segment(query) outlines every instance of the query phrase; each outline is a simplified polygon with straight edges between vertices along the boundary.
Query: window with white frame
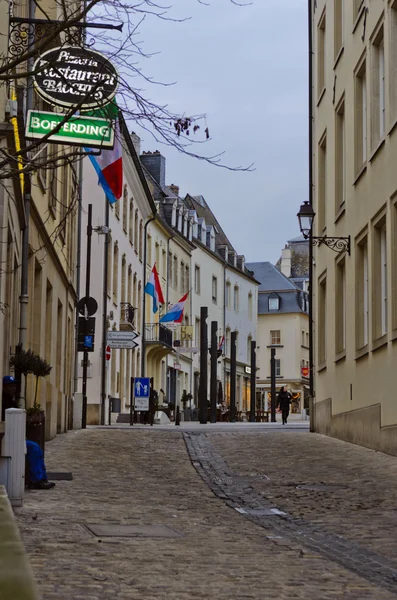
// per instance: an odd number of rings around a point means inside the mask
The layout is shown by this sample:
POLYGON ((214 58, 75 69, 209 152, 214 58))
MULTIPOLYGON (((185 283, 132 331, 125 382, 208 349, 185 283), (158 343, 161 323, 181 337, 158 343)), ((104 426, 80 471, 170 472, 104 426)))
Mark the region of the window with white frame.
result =
POLYGON ((281 331, 279 330, 271 330, 270 333, 270 344, 273 345, 280 345, 281 343, 281 331))
POLYGON ((381 327, 381 331, 382 335, 387 334, 387 314, 388 304, 387 281, 387 246, 386 229, 386 225, 384 224, 380 232, 380 241, 381 263, 381 327))
POLYGON ((357 173, 367 160, 367 86, 366 63, 365 56, 360 62, 355 71, 355 169, 357 173))
POLYGON ((281 375, 281 359, 275 359, 275 373, 276 377, 280 377, 281 375))
POLYGON ((384 45, 384 31, 382 26, 377 33, 373 40, 372 46, 371 69, 372 78, 371 83, 371 142, 372 148, 376 148, 377 144, 382 140, 385 134, 385 68, 384 45))
POLYGON ((236 286, 234 288, 234 311, 238 312, 237 311, 239 310, 239 288, 240 287, 236 286))
POLYGON ((278 295, 274 294, 272 295, 270 295, 268 301, 268 307, 269 311, 278 311, 280 307, 280 299, 278 295))
POLYGON ((253 297, 252 292, 249 292, 248 297, 248 318, 251 319, 253 318, 253 297))
POLYGON ((217 295, 218 291, 217 286, 217 279, 214 275, 212 278, 212 302, 215 304, 217 304, 217 295))
POLYGON ((368 268, 368 238, 367 235, 359 241, 357 245, 356 260, 356 320, 357 342, 357 350, 367 346, 369 339, 369 291, 368 268))
POLYGON ((195 264, 194 277, 194 286, 195 292, 196 294, 200 294, 200 266, 196 265, 195 264))

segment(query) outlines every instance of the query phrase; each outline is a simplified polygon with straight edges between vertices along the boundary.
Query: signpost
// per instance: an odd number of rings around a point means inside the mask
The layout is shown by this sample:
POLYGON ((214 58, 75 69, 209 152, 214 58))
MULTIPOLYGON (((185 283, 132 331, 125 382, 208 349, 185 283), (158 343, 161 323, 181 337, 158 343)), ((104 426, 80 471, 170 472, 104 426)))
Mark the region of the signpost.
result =
POLYGON ((135 411, 140 411, 142 412, 149 411, 150 385, 150 378, 134 378, 134 407, 135 411))
POLYGON ((132 349, 138 346, 138 343, 134 340, 139 336, 135 332, 123 331, 108 331, 107 334, 107 343, 110 348, 119 349, 132 349))
POLYGON ((27 139, 41 139, 46 136, 62 123, 58 131, 47 138, 48 142, 55 143, 65 143, 72 145, 87 147, 110 149, 114 147, 114 131, 111 120, 97 117, 79 116, 73 115, 66 120, 66 115, 62 114, 44 111, 29 110, 26 123, 25 135, 27 139))

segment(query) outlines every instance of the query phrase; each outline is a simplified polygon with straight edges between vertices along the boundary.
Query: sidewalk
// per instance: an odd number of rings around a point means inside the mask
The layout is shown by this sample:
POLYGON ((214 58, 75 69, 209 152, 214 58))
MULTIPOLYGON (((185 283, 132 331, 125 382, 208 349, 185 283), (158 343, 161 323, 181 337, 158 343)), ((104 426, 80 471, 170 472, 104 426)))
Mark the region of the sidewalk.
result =
MULTIPOLYGON (((291 535, 275 535, 271 521, 268 528, 251 521, 228 506, 220 493, 216 497, 190 462, 182 431, 135 428, 128 429, 90 429, 59 436, 45 447, 48 471, 73 471, 73 481, 59 481, 52 491, 28 491, 24 506, 17 515, 24 542, 44 600, 149 600, 232 599, 323 600, 344 598, 359 600, 385 600, 397 597, 396 593, 345 568, 322 553, 313 551, 291 535), (121 529, 115 531, 116 537, 94 536, 87 527, 112 524, 150 527, 143 531, 148 537, 120 537, 121 529), (178 537, 152 537, 161 533, 178 537)), ((300 515, 377 551, 395 561, 397 546, 394 533, 397 520, 393 505, 397 490, 397 460, 391 457, 301 431, 230 431, 226 433, 190 433, 191 439, 201 441, 211 448, 213 465, 204 457, 195 458, 215 473, 222 467, 220 455, 239 478, 242 493, 247 497, 262 497, 292 514, 300 515), (336 494, 298 489, 294 485, 307 482, 343 484, 348 489, 344 497, 341 488, 336 494)))

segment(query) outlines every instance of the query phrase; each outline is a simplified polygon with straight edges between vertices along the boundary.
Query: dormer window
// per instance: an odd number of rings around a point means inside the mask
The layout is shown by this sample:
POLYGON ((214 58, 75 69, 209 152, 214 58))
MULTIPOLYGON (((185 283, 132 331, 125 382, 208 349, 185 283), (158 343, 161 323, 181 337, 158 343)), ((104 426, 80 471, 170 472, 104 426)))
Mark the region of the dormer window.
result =
POLYGON ((278 311, 280 308, 280 297, 276 294, 274 293, 269 296, 268 301, 268 310, 273 312, 274 311, 278 311))

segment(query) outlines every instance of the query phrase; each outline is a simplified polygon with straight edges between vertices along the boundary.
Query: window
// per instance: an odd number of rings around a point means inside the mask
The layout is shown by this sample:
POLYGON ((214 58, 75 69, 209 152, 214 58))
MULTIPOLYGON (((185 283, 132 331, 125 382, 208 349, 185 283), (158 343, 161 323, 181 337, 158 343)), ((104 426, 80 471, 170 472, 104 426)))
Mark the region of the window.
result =
POLYGON ((132 245, 133 242, 133 229, 134 211, 134 207, 133 200, 131 197, 130 201, 129 214, 129 240, 132 245))
POLYGON ((127 300, 127 269, 126 258, 125 254, 123 254, 122 259, 121 280, 121 302, 126 302, 127 300))
POLYGON ((342 352, 346 349, 346 279, 345 260, 343 259, 336 264, 336 287, 335 294, 336 310, 335 314, 336 318, 335 329, 335 343, 336 353, 338 354, 342 352))
POLYGON ((119 254, 118 249, 118 244, 117 240, 114 244, 113 253, 113 302, 117 304, 118 290, 118 258, 119 254))
POLYGON ((358 172, 367 159, 367 89, 366 66, 366 61, 364 58, 357 68, 355 74, 355 145, 355 164, 356 172, 358 172))
POLYGON ((318 147, 318 192, 317 196, 318 216, 317 214, 319 231, 322 232, 326 226, 326 216, 327 196, 326 192, 327 188, 326 182, 327 172, 327 137, 325 132, 321 138, 318 147))
POLYGON ((303 330, 301 333, 301 345, 304 346, 305 346, 305 333, 303 330))
POLYGON ((139 225, 139 256, 140 260, 142 260, 143 254, 143 222, 141 218, 139 225))
POLYGON ((107 261, 108 265, 107 278, 107 293, 110 299, 111 296, 112 290, 112 247, 113 249, 112 243, 112 239, 110 235, 108 236, 107 245, 107 261))
POLYGON ((139 220, 138 209, 136 209, 135 212, 134 232, 134 239, 135 249, 135 253, 138 254, 139 240, 138 236, 139 234, 139 220))
POLYGON ((194 289, 196 294, 200 294, 200 267, 197 265, 195 265, 194 278, 194 289))
POLYGON ((68 218, 67 214, 68 212, 68 177, 69 173, 67 163, 62 168, 61 198, 60 201, 60 225, 59 232, 61 241, 65 244, 65 236, 66 226, 68 218))
POLYGON ((366 235, 357 245, 356 260, 356 329, 357 335, 356 344, 358 350, 367 346, 369 338, 369 298, 368 275, 368 239, 366 235))
POLYGON ((268 310, 271 311, 278 311, 280 307, 280 298, 275 294, 270 296, 269 295, 268 304, 268 310))
POLYGON ((185 270, 185 290, 183 291, 187 292, 190 291, 190 270, 188 265, 186 265, 185 270))
POLYGON ((281 343, 281 334, 280 330, 271 330, 270 333, 270 344, 273 345, 280 345, 281 343))
POLYGON ((225 349, 225 355, 230 357, 231 341, 231 332, 229 328, 226 329, 225 349))
POLYGON ((217 304, 217 278, 213 276, 212 279, 212 302, 215 304, 217 304))
POLYGON ((173 275, 174 279, 173 283, 173 287, 176 291, 178 288, 178 259, 176 255, 174 255, 173 260, 173 275))
POLYGON ((320 19, 317 30, 317 96, 320 97, 323 92, 325 88, 325 78, 326 48, 326 15, 325 9, 322 16, 320 19))
POLYGON ((118 199, 114 204, 115 210, 115 214, 118 219, 120 219, 120 202, 118 199))
POLYGON ((251 292, 249 292, 248 297, 248 318, 251 319, 253 318, 253 297, 251 292))
POLYGON ((185 289, 185 266, 183 262, 181 262, 180 265, 180 290, 182 294, 184 293, 185 289))
POLYGON ((155 260, 158 273, 159 272, 161 272, 160 255, 160 247, 158 243, 159 242, 155 242, 155 260))
POLYGON ((252 337, 249 335, 247 339, 247 359, 246 359, 248 364, 250 364, 251 360, 251 347, 252 337))
POLYGON ((372 75, 371 86, 371 140, 372 148, 376 148, 377 144, 382 140, 385 134, 385 75, 384 52, 384 39, 383 28, 382 26, 373 41, 372 50, 372 67, 371 71, 372 75))
POLYGON ((390 83, 389 81, 390 104, 390 121, 392 125, 397 119, 397 0, 394 0, 391 6, 390 17, 390 44, 389 75, 390 83))
POLYGON ((388 323, 387 315, 388 309, 388 296, 387 289, 388 285, 387 276, 387 246, 386 223, 385 216, 376 223, 374 228, 373 279, 374 319, 373 336, 375 340, 381 337, 387 333, 388 323))
POLYGON ((319 281, 318 298, 318 361, 320 366, 326 362, 326 311, 327 307, 326 304, 327 300, 326 287, 326 278, 325 276, 319 281))
POLYGON ((335 211, 338 212, 345 202, 345 185, 346 187, 345 176, 345 101, 343 97, 336 110, 335 117, 335 211))
POLYGON ((344 31, 343 33, 344 25, 344 0, 335 0, 334 5, 334 55, 335 61, 343 48, 344 31))
POLYGON ((236 286, 234 288, 234 310, 237 312, 239 309, 239 288, 240 287, 236 286))
POLYGON ((230 282, 226 282, 225 293, 225 306, 226 308, 230 308, 231 302, 231 286, 230 282))
POLYGON ((306 347, 309 347, 309 334, 310 333, 306 332, 306 347))
POLYGON ((167 254, 165 249, 163 249, 162 252, 162 277, 164 278, 166 277, 167 267, 167 258, 166 260, 167 254))
POLYGON ((152 266, 152 238, 148 233, 147 238, 147 263, 151 268, 152 266))
POLYGON ((124 185, 123 200, 123 229, 125 233, 127 233, 128 215, 128 194, 127 185, 124 185))
POLYGON ((276 357, 275 362, 275 373, 276 377, 281 377, 281 359, 277 359, 276 357))
POLYGON ((365 4, 364 0, 353 0, 353 9, 354 13, 353 15, 354 21, 355 21, 359 13, 364 6, 365 8, 365 4))
POLYGON ((196 346, 199 346, 200 340, 200 319, 196 317, 195 322, 195 342, 196 346))

